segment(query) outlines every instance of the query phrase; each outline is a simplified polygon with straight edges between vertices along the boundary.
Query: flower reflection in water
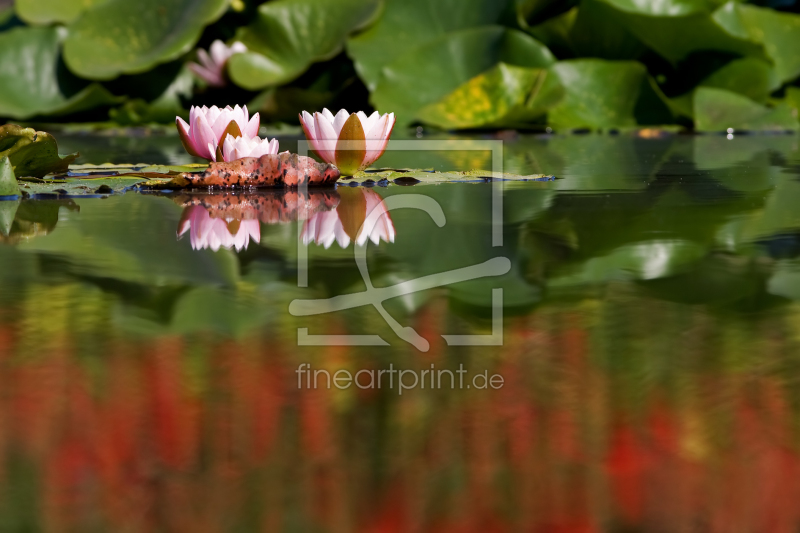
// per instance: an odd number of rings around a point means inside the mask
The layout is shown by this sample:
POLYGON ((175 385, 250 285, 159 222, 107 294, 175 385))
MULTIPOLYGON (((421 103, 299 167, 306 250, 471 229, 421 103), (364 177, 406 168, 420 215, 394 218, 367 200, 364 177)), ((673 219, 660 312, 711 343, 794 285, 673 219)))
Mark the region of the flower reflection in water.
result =
POLYGON ((177 231, 179 238, 189 231, 192 248, 198 250, 209 248, 215 251, 224 248, 239 251, 246 249, 251 241, 260 242, 260 223, 277 224, 300 220, 304 221, 300 237, 304 244, 313 242, 328 249, 335 240, 343 249, 352 242, 361 247, 369 240, 378 245, 379 241, 394 242, 395 228, 380 195, 369 189, 347 189, 336 191, 311 191, 304 193, 296 191, 275 191, 252 193, 185 194, 174 197, 174 201, 185 207, 177 231), (376 209, 379 214, 375 217, 367 217, 376 209))
POLYGON ((304 245, 311 242, 329 248, 335 240, 341 248, 346 248, 353 239, 357 246, 363 246, 368 239, 377 244, 382 240, 386 242, 394 242, 395 228, 380 195, 369 189, 342 189, 340 192, 341 200, 335 211, 319 212, 310 217, 304 224, 301 235, 304 245), (368 215, 377 209, 380 214, 367 220, 368 215))
POLYGON ((251 239, 256 242, 260 242, 260 222, 256 219, 216 218, 204 207, 200 205, 193 205, 185 208, 178 230, 179 237, 189 231, 192 249, 198 250, 209 248, 216 252, 220 247, 228 249, 235 248, 237 252, 247 248, 251 239))

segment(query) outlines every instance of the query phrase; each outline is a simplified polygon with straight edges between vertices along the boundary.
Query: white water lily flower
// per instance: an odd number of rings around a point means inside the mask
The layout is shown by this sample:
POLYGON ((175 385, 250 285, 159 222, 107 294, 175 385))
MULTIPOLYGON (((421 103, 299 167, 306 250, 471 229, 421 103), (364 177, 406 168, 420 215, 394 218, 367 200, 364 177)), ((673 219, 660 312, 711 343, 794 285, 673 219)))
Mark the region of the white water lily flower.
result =
POLYGON ((278 154, 279 148, 279 143, 276 138, 270 141, 266 138, 262 140, 258 137, 233 137, 229 135, 224 141, 222 150, 224 161, 227 162, 246 157, 259 157, 266 154, 278 154))
POLYGON ((192 155, 212 161, 216 161, 217 148, 222 148, 219 141, 230 134, 236 137, 245 137, 252 138, 257 137, 260 124, 260 115, 256 112, 251 119, 246 106, 240 107, 238 105, 233 108, 228 106, 223 109, 213 106, 209 108, 192 106, 190 110, 190 119, 188 125, 181 117, 176 117, 176 122, 181 140, 186 150, 192 155))
POLYGON ((326 162, 337 166, 343 175, 351 175, 370 166, 384 153, 395 122, 394 112, 382 115, 377 111, 368 117, 363 111, 351 114, 342 108, 335 116, 326 108, 321 113, 317 112, 312 115, 305 111, 300 114, 300 121, 305 135, 314 151, 326 162), (351 141, 349 145, 344 148, 339 147, 339 141, 351 141))
POLYGON ((200 64, 191 62, 187 65, 198 77, 205 81, 208 85, 218 87, 224 86, 228 83, 225 74, 225 68, 230 57, 237 53, 242 53, 247 51, 247 47, 241 42, 234 42, 231 46, 227 46, 222 40, 215 40, 211 45, 208 52, 202 49, 198 49, 197 53, 200 64))

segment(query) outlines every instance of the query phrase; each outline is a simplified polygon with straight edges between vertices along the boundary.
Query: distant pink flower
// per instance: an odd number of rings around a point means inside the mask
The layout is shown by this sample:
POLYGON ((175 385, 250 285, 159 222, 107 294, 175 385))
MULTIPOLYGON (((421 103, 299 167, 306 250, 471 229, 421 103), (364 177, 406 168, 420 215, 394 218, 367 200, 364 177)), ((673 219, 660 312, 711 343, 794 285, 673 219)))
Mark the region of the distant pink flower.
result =
POLYGON ((185 207, 178 229, 178 237, 182 236, 186 231, 190 231, 190 242, 193 249, 198 250, 209 248, 214 251, 218 251, 221 247, 228 249, 234 248, 237 252, 247 248, 251 239, 255 242, 260 242, 260 223, 258 219, 230 220, 211 217, 206 209, 199 205, 185 207))
POLYGON ((262 140, 258 137, 233 137, 229 135, 224 141, 222 149, 224 161, 227 162, 246 157, 259 157, 266 154, 278 154, 279 148, 279 144, 277 138, 270 141, 266 138, 262 140))
POLYGON ((380 195, 368 189, 362 189, 353 191, 346 189, 341 191, 342 198, 338 206, 333 210, 318 212, 305 221, 300 235, 304 245, 313 242, 327 249, 335 242, 345 249, 353 239, 357 246, 363 246, 368 239, 377 244, 382 240, 386 242, 394 242, 396 231, 380 195))
POLYGON ((181 117, 176 117, 176 122, 181 140, 185 149, 192 155, 216 162, 217 147, 221 149, 220 140, 226 131, 235 137, 244 137, 253 138, 257 137, 260 124, 259 112, 250 117, 246 106, 242 107, 237 106, 233 108, 229 106, 221 110, 214 105, 210 108, 192 106, 190 110, 190 120, 188 124, 181 117))
POLYGON ((343 175, 351 175, 372 165, 384 153, 395 122, 395 117, 393 113, 381 115, 377 111, 368 117, 362 112, 350 114, 342 108, 335 116, 327 109, 323 109, 322 113, 317 112, 312 115, 304 111, 300 114, 300 121, 306 137, 312 148, 324 161, 337 166, 343 175), (351 144, 343 149, 337 146, 340 141, 351 141, 351 144))
POLYGON ((231 46, 227 46, 222 40, 215 40, 211 45, 208 53, 202 49, 198 49, 197 52, 200 64, 190 62, 188 66, 198 77, 205 81, 208 85, 218 87, 224 86, 228 83, 225 74, 225 69, 228 59, 234 54, 248 51, 246 47, 242 42, 234 42, 231 46))

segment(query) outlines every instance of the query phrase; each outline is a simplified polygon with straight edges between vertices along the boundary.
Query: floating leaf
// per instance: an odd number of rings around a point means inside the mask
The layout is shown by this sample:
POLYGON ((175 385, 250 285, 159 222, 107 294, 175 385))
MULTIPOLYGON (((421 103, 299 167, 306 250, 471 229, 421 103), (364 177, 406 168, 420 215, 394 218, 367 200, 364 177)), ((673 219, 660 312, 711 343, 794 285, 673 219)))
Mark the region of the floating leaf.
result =
POLYGON ((59 157, 55 138, 46 132, 38 132, 31 128, 24 128, 18 125, 8 124, 0 127, 0 157, 8 157, 14 170, 15 175, 19 178, 28 176, 41 177, 49 173, 66 172, 68 165, 77 158, 79 154, 73 154, 63 158, 59 157))
POLYGON ((5 196, 12 196, 19 195, 20 191, 15 176, 12 166, 7 156, 0 157, 0 197, 5 196))
POLYGON ((423 108, 419 113, 419 117, 426 123, 446 129, 513 127, 523 126, 540 117, 563 97, 564 90, 554 73, 545 69, 531 69, 499 63, 496 67, 473 78, 439 101, 423 108))
POLYGON ((769 108, 736 93, 719 89, 702 87, 697 89, 694 94, 694 105, 695 129, 699 131, 724 131, 730 128, 747 131, 777 131, 798 130, 798 122, 789 105, 783 103, 773 108, 769 108))
POLYGON ((347 35, 372 21, 378 12, 381 0, 277 0, 261 4, 255 22, 237 32, 237 38, 248 47, 249 52, 233 56, 227 65, 230 78, 238 85, 251 90, 283 84, 302 74, 312 63, 330 58, 341 52, 347 35))
POLYGON ((772 65, 758 58, 743 58, 732 61, 703 80, 699 86, 723 89, 737 93, 759 102, 765 102, 771 93, 780 87, 781 83, 772 65))
POLYGON ((102 1, 103 0, 16 0, 15 5, 18 16, 27 23, 34 24, 69 23, 76 19, 84 10, 102 1))
POLYGON ((556 177, 542 174, 528 175, 520 175, 509 173, 499 173, 495 176, 491 171, 483 170, 472 170, 464 172, 453 171, 449 172, 443 172, 415 169, 404 170, 396 169, 357 172, 352 178, 357 181, 364 181, 368 179, 375 181, 385 180, 392 183, 413 185, 417 183, 437 183, 458 182, 479 183, 490 182, 494 180, 519 181, 553 181, 556 177))
MULTIPOLYGON (((499 24, 513 6, 513 0, 460 0, 456 2, 436 0, 385 0, 385 6, 378 21, 362 33, 349 39, 347 43, 348 54, 353 58, 359 75, 371 91, 375 89, 381 79, 384 68, 403 56, 411 54, 416 50, 429 50, 428 44, 437 41, 448 43, 447 39, 441 40, 445 35, 466 29, 499 24)), ((451 90, 486 68, 476 71, 455 83, 451 90)), ((444 76, 438 74, 431 78, 423 78, 426 84, 444 76)), ((429 59, 424 55, 417 55, 417 61, 421 58, 429 59)))
POLYGON ((714 13, 715 22, 726 29, 729 33, 763 46, 768 57, 773 61, 779 79, 784 82, 795 79, 800 73, 800 15, 776 11, 772 9, 740 4, 736 2, 729 2, 714 13))
POLYGON ((701 50, 714 50, 742 55, 763 56, 763 48, 747 36, 739 35, 730 31, 729 27, 721 23, 705 1, 697 0, 654 2, 638 2, 634 0, 603 0, 618 10, 620 22, 638 39, 670 62, 677 63, 693 52, 701 50))
POLYGON ((548 123, 557 128, 609 128, 630 127, 642 123, 664 123, 672 122, 666 104, 662 102, 643 65, 633 61, 609 61, 593 59, 561 61, 551 68, 559 78, 566 91, 566 97, 548 113, 548 123), (655 119, 637 121, 636 112, 642 101, 647 103, 641 107, 653 113, 655 119))
POLYGON ((472 78, 502 62, 512 65, 534 68, 548 67, 555 60, 547 48, 531 37, 521 32, 497 26, 488 26, 452 32, 402 56, 384 67, 380 80, 371 96, 371 100, 377 109, 390 110, 396 113, 398 122, 407 124, 416 120, 425 120, 421 108, 436 102, 472 78), (420 61, 419 57, 425 57, 426 61, 420 61))
POLYGON ((58 31, 54 28, 37 28, 19 27, 0 34, 0 116, 22 119, 40 115, 62 115, 81 111, 104 105, 114 104, 120 101, 100 85, 92 83, 74 94, 67 94, 59 83, 58 69, 59 39, 58 31))
POLYGON ((176 58, 189 51, 197 41, 204 27, 221 16, 229 3, 225 0, 139 0, 135 2, 128 0, 106 0, 85 11, 72 25, 64 45, 64 59, 71 70, 80 76, 91 79, 110 80, 124 73, 138 73, 146 71, 156 65, 176 58))

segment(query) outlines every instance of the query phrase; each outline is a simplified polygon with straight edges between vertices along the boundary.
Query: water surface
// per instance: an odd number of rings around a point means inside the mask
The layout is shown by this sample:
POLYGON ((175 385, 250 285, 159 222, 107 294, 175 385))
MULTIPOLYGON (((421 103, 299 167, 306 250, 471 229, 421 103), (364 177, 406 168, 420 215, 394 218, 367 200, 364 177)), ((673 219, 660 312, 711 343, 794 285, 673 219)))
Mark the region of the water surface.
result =
MULTIPOLYGON (((796 531, 800 525, 800 396, 796 382, 800 363, 800 155, 797 136, 673 136, 650 139, 623 135, 520 137, 504 142, 504 171, 553 174, 557 181, 358 187, 303 194, 145 194, 132 191, 104 198, 28 200, 0 204, 0 382, 0 527, 5 531, 234 531, 383 532, 796 531), (293 301, 330 298, 411 281, 416 291, 384 301, 385 314, 426 341, 424 350, 403 339, 371 305, 304 317, 289 313, 293 301), (359 386, 311 386, 299 369, 363 372, 361 385, 379 370, 406 370, 407 384, 427 370, 448 370, 434 387, 359 386), (507 273, 420 290, 420 280, 497 259, 508 259, 507 273), (387 346, 306 346, 323 335, 378 335, 387 346), (412 207, 388 210, 366 234, 359 232, 367 208, 386 209, 404 195, 412 207), (442 335, 480 335, 503 345, 450 346, 442 335), (355 251, 366 240, 367 281, 357 267, 355 251), (502 289, 500 330, 491 308, 496 289, 502 289), (443 226, 424 210, 429 198, 442 210, 443 226), (474 376, 502 376, 497 388, 474 376), (499 219, 493 199, 503 199, 499 219)), ((62 136, 61 151, 82 151, 84 162, 187 163, 177 138, 62 136)), ((454 152, 388 152, 380 163, 397 168, 490 169, 491 153, 466 150, 454 152)), ((297 140, 286 138, 281 148, 295 149, 297 140)))

